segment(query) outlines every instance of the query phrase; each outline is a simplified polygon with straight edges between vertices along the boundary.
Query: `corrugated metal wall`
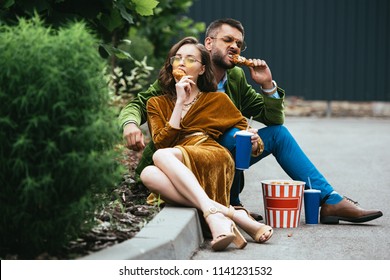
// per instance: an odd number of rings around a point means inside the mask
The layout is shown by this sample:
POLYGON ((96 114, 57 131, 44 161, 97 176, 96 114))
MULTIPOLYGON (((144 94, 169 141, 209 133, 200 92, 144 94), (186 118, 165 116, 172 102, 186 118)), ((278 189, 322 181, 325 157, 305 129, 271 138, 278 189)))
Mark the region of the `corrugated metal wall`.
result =
POLYGON ((212 21, 218 18, 230 17, 240 20, 244 25, 246 32, 245 39, 249 48, 242 54, 247 57, 264 58, 270 66, 275 80, 286 90, 289 96, 301 96, 308 100, 342 100, 365 101, 390 101, 390 0, 233 0, 194 0, 189 16, 196 21, 204 21, 207 25, 212 21))

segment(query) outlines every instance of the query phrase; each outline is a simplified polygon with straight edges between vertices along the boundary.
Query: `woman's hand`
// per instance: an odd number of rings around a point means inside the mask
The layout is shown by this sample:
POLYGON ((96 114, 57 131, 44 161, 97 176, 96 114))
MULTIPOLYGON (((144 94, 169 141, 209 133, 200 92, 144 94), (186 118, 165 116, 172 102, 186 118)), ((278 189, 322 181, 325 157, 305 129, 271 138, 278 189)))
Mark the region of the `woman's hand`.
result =
POLYGON ((190 100, 189 100, 191 92, 191 85, 195 85, 195 82, 190 79, 193 76, 185 76, 181 78, 181 80, 177 82, 175 86, 176 88, 177 99, 176 103, 180 104, 189 103, 190 100))
POLYGON ((176 84, 175 86, 176 90, 176 98, 175 106, 174 108, 170 119, 169 122, 171 126, 177 129, 180 129, 180 124, 182 117, 182 111, 184 107, 184 104, 189 103, 189 100, 191 92, 191 85, 196 83, 190 79, 193 76, 183 76, 176 84))

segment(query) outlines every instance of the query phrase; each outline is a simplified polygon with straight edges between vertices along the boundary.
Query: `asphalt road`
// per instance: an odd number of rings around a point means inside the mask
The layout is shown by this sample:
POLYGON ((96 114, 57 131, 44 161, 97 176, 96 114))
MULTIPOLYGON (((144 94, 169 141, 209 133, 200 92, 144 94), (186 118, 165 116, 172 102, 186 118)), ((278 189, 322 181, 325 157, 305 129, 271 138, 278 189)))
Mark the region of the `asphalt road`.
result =
MULTIPOLYGON (((175 269, 191 268, 193 272, 201 270, 203 274, 166 277, 145 275, 135 277, 139 279, 242 279, 260 279, 263 275, 270 279, 337 279, 371 278, 380 279, 388 279, 390 260, 389 222, 390 204, 390 119, 340 118, 297 118, 289 117, 285 124, 306 153, 337 191, 357 201, 365 208, 381 209, 385 216, 365 224, 313 225, 305 225, 304 210, 301 214, 299 227, 291 229, 274 229, 274 236, 265 244, 254 243, 246 236, 249 242, 245 249, 239 250, 231 246, 224 252, 212 252, 208 241, 203 242, 197 211, 191 208, 175 207, 166 207, 132 239, 92 254, 82 259, 86 261, 28 262, 2 261, 2 280, 4 275, 12 275, 13 279, 39 275, 40 279, 52 279, 53 271, 62 271, 56 275, 63 279, 77 278, 114 279, 120 269, 128 267, 175 269), (257 274, 270 271, 272 268, 272 275, 257 274)), ((246 171, 246 183, 241 198, 247 209, 264 214, 261 181, 268 179, 289 179, 271 155, 246 171)), ((254 122, 254 126, 260 128, 261 124, 254 122)))
MULTIPOLYGON (((337 225, 305 225, 304 220, 304 213, 302 209, 299 227, 291 229, 275 229, 273 237, 265 244, 258 244, 251 241, 250 237, 246 235, 249 242, 246 248, 242 250, 236 249, 232 245, 224 252, 212 252, 208 242, 192 256, 192 260, 390 260, 390 243, 389 239, 390 225, 390 119, 342 118, 297 118, 289 117, 285 124, 308 156, 321 172, 341 195, 345 195, 357 201, 363 208, 380 209, 385 214, 381 218, 364 224, 341 223, 337 225)), ((248 210, 264 214, 261 181, 268 179, 290 179, 271 155, 246 171, 246 183, 241 199, 248 210)), ((261 128, 262 124, 254 122, 253 127, 261 128)))

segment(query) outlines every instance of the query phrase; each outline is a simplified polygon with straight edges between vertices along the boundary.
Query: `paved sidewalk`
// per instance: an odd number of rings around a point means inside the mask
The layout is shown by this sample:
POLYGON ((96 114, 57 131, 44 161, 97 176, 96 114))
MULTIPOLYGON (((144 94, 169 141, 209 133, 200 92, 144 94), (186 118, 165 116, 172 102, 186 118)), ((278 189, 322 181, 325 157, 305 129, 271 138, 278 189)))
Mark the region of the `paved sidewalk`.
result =
MULTIPOLYGON (((275 229, 273 238, 267 244, 257 244, 250 241, 244 250, 239 250, 231 246, 225 252, 212 252, 207 241, 203 244, 197 213, 194 209, 166 207, 134 238, 81 259, 149 259, 238 260, 298 260, 305 259, 328 260, 390 260, 390 243, 388 236, 390 229, 390 148, 390 119, 341 118, 295 118, 289 117, 285 125, 295 137, 302 148, 337 191, 357 201, 365 208, 378 208, 384 213, 383 217, 365 224, 352 225, 348 223, 337 225, 304 225, 304 210, 301 215, 301 222, 298 228, 290 229, 275 229)), ((248 210, 264 213, 260 180, 271 179, 289 179, 271 155, 246 171, 246 183, 241 198, 248 210)), ((254 122, 253 127, 262 128, 261 124, 254 122)))
MULTIPOLYGON (((192 259, 198 260, 207 259, 251 259, 274 260, 298 260, 305 259, 328 260, 375 260, 390 259, 390 243, 389 239, 390 225, 390 151, 389 147, 390 139, 390 120, 371 119, 307 118, 290 118, 286 122, 286 126, 294 136, 302 148, 312 161, 339 193, 358 201, 363 208, 378 208, 384 213, 383 217, 365 224, 353 225, 346 223, 338 225, 305 225, 304 220, 304 210, 301 215, 301 222, 298 228, 292 229, 275 229, 273 238, 267 244, 258 244, 250 242, 244 250, 237 250, 233 248, 225 252, 217 253, 204 249, 197 252, 192 259)), ((273 156, 269 156, 246 172, 246 183, 241 197, 242 201, 249 210, 264 213, 260 180, 271 179, 285 179, 289 178, 280 167, 273 156)), ((254 124, 256 128, 261 128, 262 124, 254 124)))

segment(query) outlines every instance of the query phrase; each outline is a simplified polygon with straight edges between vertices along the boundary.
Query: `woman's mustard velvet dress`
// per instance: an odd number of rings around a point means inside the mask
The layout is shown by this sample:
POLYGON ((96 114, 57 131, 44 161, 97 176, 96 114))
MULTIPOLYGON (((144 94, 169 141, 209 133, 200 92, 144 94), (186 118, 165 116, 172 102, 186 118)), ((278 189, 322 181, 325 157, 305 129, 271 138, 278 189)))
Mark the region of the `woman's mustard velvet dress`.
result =
POLYGON ((209 197, 225 206, 229 206, 230 196, 230 189, 234 176, 235 167, 233 158, 229 151, 224 147, 215 141, 229 128, 236 127, 242 130, 246 128, 247 122, 245 118, 235 106, 225 93, 217 92, 201 93, 198 100, 194 103, 181 121, 181 128, 177 129, 170 126, 169 121, 174 108, 174 102, 168 96, 164 95, 150 98, 147 103, 148 123, 152 138, 157 149, 171 147, 179 148, 183 152, 184 163, 195 175, 201 185, 209 197))

